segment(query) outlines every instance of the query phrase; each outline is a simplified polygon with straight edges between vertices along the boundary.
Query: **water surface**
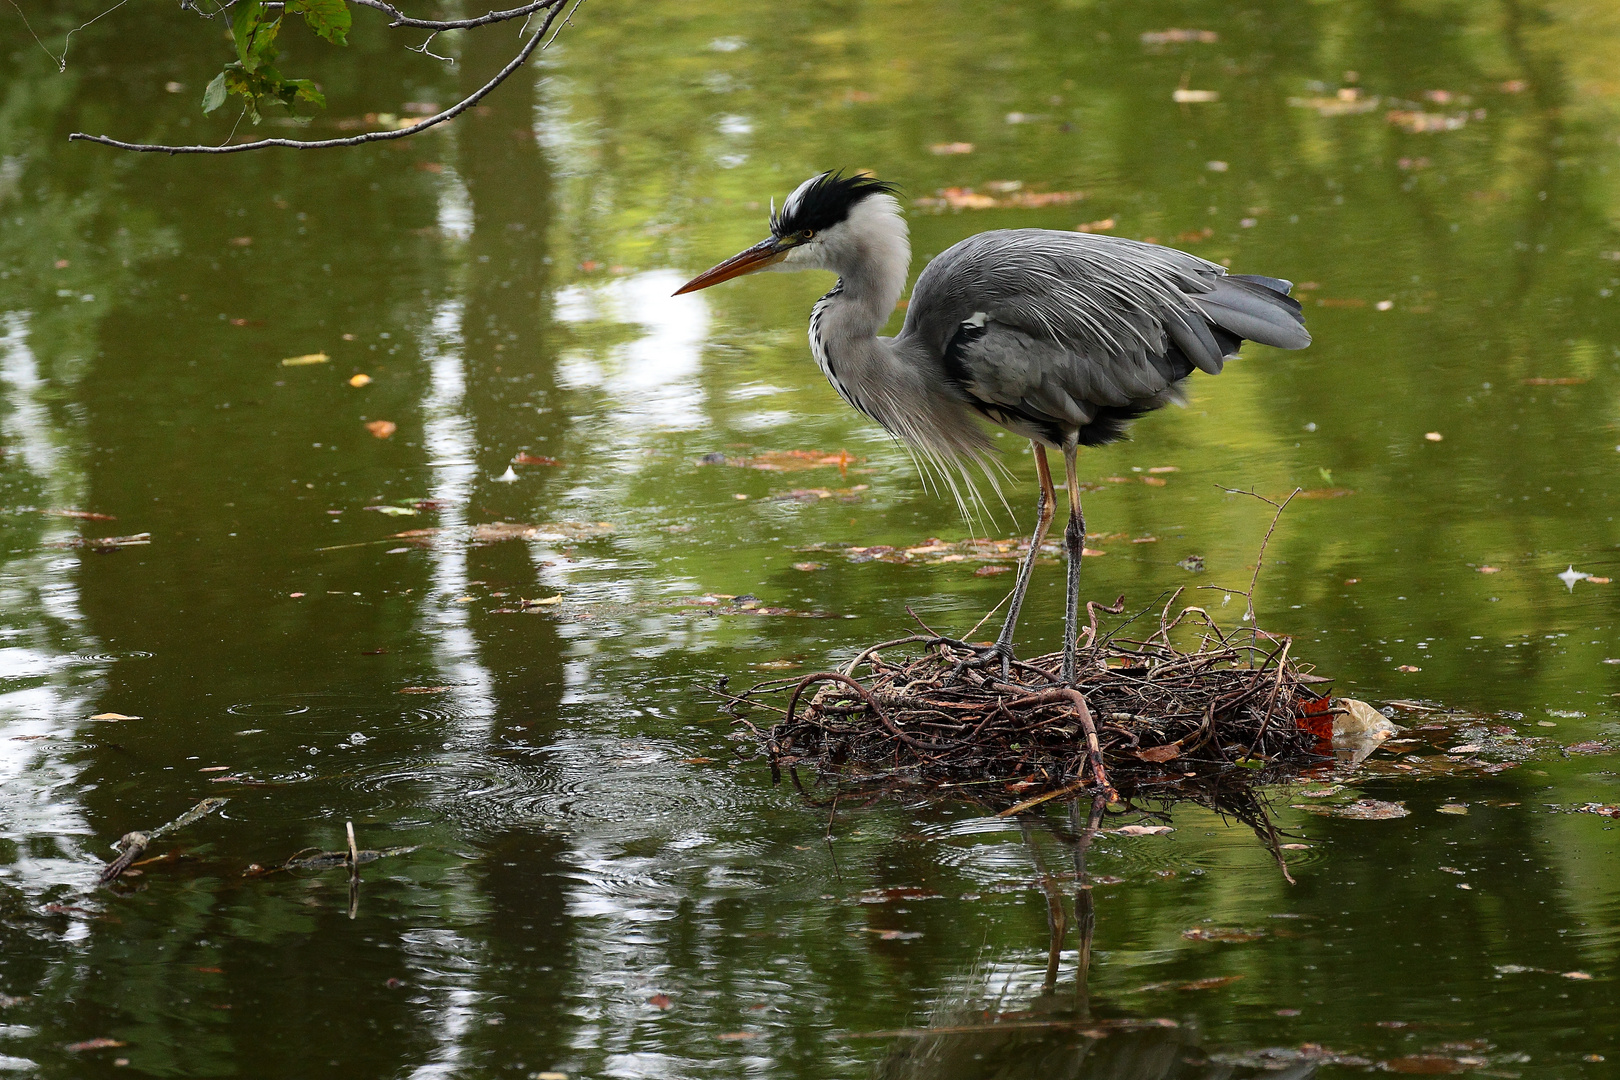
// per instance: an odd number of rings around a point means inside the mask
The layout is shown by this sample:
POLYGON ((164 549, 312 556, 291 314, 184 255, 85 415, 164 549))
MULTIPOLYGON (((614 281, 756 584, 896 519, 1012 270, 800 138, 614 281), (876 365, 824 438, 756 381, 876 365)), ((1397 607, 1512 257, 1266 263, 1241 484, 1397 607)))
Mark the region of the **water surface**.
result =
MULTIPOLYGON (((1620 802, 1615 757, 1557 748, 1617 736, 1620 584, 1560 581, 1564 568, 1617 579, 1620 331, 1620 23, 1593 3, 892 4, 799 8, 595 1, 536 66, 449 127, 405 141, 337 153, 140 159, 65 140, 73 129, 166 141, 224 140, 235 117, 202 118, 196 100, 223 56, 212 29, 177 15, 112 16, 77 34, 63 75, 8 14, 0 81, 0 936, 0 1066, 21 1075, 769 1077, 1215 1076, 1279 1065, 1534 1077, 1615 1075, 1620 902, 1615 820, 1575 809, 1620 802), (1006 437, 1007 501, 971 524, 925 486, 901 451, 839 403, 807 355, 804 320, 827 279, 773 274, 671 299, 689 274, 762 237, 768 200, 826 167, 869 168, 905 187, 918 263, 983 228, 1094 224, 1300 283, 1316 345, 1302 354, 1256 348, 1120 445, 1082 456, 1093 542, 1086 594, 1143 608, 1178 587, 1246 585, 1268 510, 1221 487, 1315 494, 1292 504, 1268 550, 1258 620, 1358 698, 1438 700, 1548 744, 1507 771, 1368 769, 1338 795, 1404 802, 1410 816, 1379 822, 1318 817, 1301 787, 1271 792, 1298 884, 1288 885, 1247 828, 1184 806, 1167 836, 1099 836, 1083 856, 1095 929, 1085 978, 1073 924, 1077 836, 1068 806, 1021 827, 962 804, 843 803, 834 822, 770 773, 699 684, 813 671, 923 620, 963 633, 1008 589, 973 562, 851 560, 840 545, 909 547, 1026 529, 1034 496, 1027 451, 1006 437), (93 888, 112 844, 215 795, 226 809, 153 845, 162 860, 113 891, 93 888), (342 870, 243 876, 307 848, 342 848, 348 820, 363 847, 421 846, 365 867, 356 919, 342 870), (847 466, 778 473, 697 461, 789 450, 849 453, 847 466), (527 536, 478 545, 471 529, 494 521, 541 526, 527 536), (1050 897, 1071 925, 1048 980, 1050 897), (988 1033, 857 1036, 984 1023, 1023 1023, 988 1033), (68 543, 141 532, 151 543, 101 552, 68 543), (938 207, 951 188, 999 200, 985 209, 938 207), (1176 88, 1215 90, 1218 101, 1175 104, 1176 88), (801 616, 738 612, 737 595, 801 616), (1084 192, 1029 208, 1020 193, 1084 192)), ((454 67, 405 51, 365 12, 347 54, 289 35, 286 63, 319 74, 332 106, 310 135, 467 93, 515 47, 505 30, 457 43, 454 67)), ((1057 647, 1062 579, 1045 565, 1024 615, 1028 648, 1057 647)), ((100 10, 27 10, 49 43, 100 10)), ((1223 589, 1186 594, 1235 623, 1244 603, 1223 589)))

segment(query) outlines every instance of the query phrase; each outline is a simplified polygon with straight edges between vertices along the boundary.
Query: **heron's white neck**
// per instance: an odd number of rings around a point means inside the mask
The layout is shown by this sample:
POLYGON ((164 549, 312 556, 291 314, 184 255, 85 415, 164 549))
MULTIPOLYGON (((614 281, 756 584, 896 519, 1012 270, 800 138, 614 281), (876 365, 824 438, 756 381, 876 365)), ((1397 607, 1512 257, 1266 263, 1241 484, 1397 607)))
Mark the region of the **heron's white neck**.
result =
POLYGON ((905 443, 956 498, 966 517, 969 503, 977 500, 967 465, 985 466, 989 442, 961 401, 952 392, 936 357, 894 338, 878 336, 903 293, 911 259, 907 227, 896 200, 886 194, 876 194, 857 203, 844 223, 823 232, 821 242, 798 250, 820 249, 796 267, 792 258, 783 261, 785 270, 813 266, 840 274, 840 284, 817 303, 810 319, 810 343, 817 362, 836 390, 849 403, 905 443))
POLYGON ((815 253, 818 266, 839 274, 843 287, 830 301, 823 317, 833 320, 825 329, 843 339, 872 338, 884 326, 902 295, 909 269, 910 251, 907 225, 896 200, 887 194, 874 194, 855 204, 845 221, 824 233, 815 253))

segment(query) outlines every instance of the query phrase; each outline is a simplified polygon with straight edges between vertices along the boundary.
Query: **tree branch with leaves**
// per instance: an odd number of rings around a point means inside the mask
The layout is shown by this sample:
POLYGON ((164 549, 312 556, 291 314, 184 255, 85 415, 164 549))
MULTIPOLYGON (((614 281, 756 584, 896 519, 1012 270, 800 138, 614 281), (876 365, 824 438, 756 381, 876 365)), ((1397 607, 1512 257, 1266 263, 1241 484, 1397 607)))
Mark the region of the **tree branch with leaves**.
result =
POLYGON ((452 106, 405 127, 341 138, 314 140, 279 138, 215 145, 173 145, 134 143, 80 132, 70 134, 69 141, 85 141, 130 151, 175 154, 223 154, 277 147, 300 149, 326 149, 408 137, 451 119, 476 105, 561 31, 558 21, 566 7, 565 24, 583 0, 538 0, 519 7, 466 19, 438 20, 411 17, 384 0, 230 0, 207 12, 194 0, 181 0, 181 6, 209 20, 229 17, 235 55, 209 83, 201 101, 204 113, 213 113, 234 95, 244 98, 244 115, 256 125, 262 121, 261 107, 274 102, 293 112, 300 104, 324 109, 325 97, 313 79, 287 77, 274 64, 279 54, 276 41, 285 19, 299 16, 316 36, 336 46, 346 46, 354 23, 349 4, 375 9, 391 17, 388 27, 431 30, 428 40, 412 51, 425 52, 434 35, 444 31, 470 30, 521 19, 527 24, 536 14, 544 15, 512 60, 482 86, 452 106))

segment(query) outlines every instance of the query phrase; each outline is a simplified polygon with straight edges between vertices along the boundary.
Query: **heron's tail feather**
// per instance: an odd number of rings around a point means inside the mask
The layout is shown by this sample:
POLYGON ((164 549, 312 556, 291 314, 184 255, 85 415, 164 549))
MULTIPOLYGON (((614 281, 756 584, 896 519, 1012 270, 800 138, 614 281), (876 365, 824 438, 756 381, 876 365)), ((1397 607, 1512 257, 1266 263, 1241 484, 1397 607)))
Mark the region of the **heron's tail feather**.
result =
POLYGON ((1284 349, 1303 349, 1311 344, 1311 336, 1305 327, 1300 303, 1286 293, 1292 284, 1284 280, 1253 275, 1228 275, 1217 280, 1211 290, 1191 297, 1192 303, 1217 327, 1237 337, 1284 349))

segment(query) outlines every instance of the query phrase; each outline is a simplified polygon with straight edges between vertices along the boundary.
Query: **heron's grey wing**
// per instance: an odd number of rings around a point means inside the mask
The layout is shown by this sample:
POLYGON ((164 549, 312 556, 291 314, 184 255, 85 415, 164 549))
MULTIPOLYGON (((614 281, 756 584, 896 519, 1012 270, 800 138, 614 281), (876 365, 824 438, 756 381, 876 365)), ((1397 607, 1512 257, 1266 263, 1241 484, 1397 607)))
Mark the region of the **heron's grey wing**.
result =
POLYGON ((992 320, 963 322, 946 347, 942 360, 946 375, 977 411, 992 421, 1019 434, 1061 447, 1075 435, 1083 445, 1111 442, 1123 435, 1125 422, 1178 399, 1178 383, 1193 371, 1193 364, 1176 350, 1116 357, 1109 364, 1080 363, 1070 349, 1046 337, 992 320))
POLYGON ((1174 249, 1107 236, 1031 229, 987 232, 962 241, 928 264, 915 286, 902 336, 912 335, 943 351, 962 323, 977 316, 1047 342, 1070 357, 1070 366, 1119 370, 1117 374, 1088 378, 1130 382, 1154 367, 1149 358, 1180 354, 1198 368, 1216 374, 1244 338, 1284 348, 1302 348, 1310 343, 1297 302, 1286 295, 1288 283, 1279 279, 1227 274, 1221 266, 1174 249))

